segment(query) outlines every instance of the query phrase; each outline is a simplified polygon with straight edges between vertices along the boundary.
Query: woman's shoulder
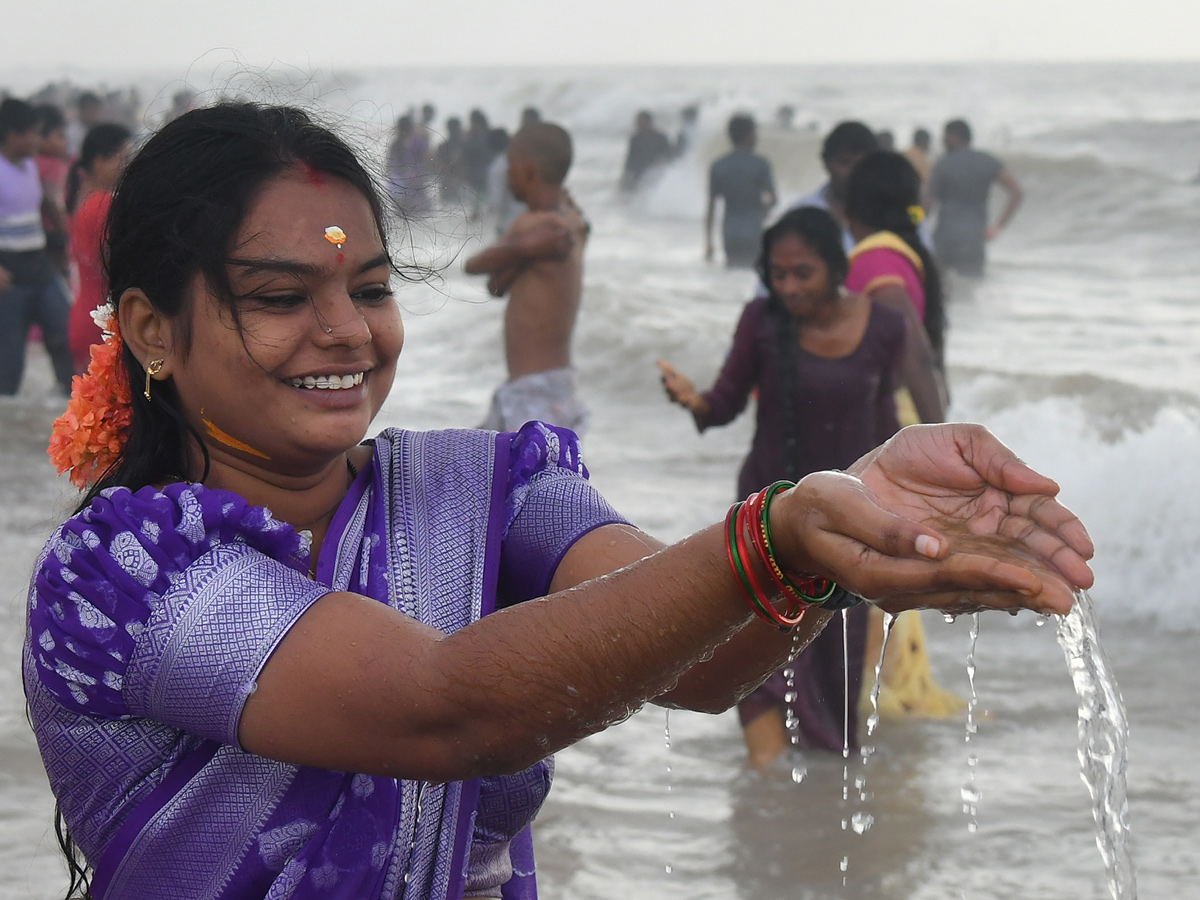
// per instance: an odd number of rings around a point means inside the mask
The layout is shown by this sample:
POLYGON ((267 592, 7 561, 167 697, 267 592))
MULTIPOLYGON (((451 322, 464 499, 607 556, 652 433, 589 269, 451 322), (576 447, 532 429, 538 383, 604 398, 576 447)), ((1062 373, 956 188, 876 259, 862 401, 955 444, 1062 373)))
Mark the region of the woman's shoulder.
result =
POLYGON ((89 194, 80 202, 71 218, 71 232, 82 237, 94 233, 98 234, 106 220, 112 197, 111 193, 104 191, 97 191, 89 194))
POLYGON ((219 544, 241 543, 279 560, 293 563, 308 552, 306 539, 286 523, 273 517, 269 509, 251 504, 239 495, 198 484, 181 482, 159 487, 147 486, 135 491, 125 487, 108 488, 62 525, 50 540, 50 548, 58 562, 69 567, 81 555, 92 558, 102 557, 121 568, 135 567, 140 582, 186 568, 190 563, 219 544))
POLYGON ((389 428, 381 431, 374 441, 377 450, 382 442, 386 452, 393 453, 408 448, 428 454, 449 455, 459 462, 469 462, 472 452, 487 460, 494 459, 493 449, 502 445, 507 452, 509 469, 529 472, 542 469, 566 469, 586 476, 578 435, 570 429, 539 421, 530 421, 514 432, 496 432, 480 429, 442 429, 423 431, 389 428))
POLYGON ((769 295, 755 297, 745 304, 739 317, 739 329, 757 328, 769 318, 771 299, 769 295))
POLYGON ((572 430, 539 421, 530 421, 514 432, 496 432, 478 429, 449 429, 422 431, 388 428, 375 437, 376 461, 383 473, 391 472, 395 477, 411 477, 414 472, 424 472, 426 477, 460 479, 474 476, 491 479, 496 473, 504 476, 506 493, 510 497, 519 494, 542 475, 552 473, 588 478, 578 437, 572 430), (503 473, 494 472, 497 464, 507 467, 503 473))
POLYGON ((124 717, 128 712, 122 698, 123 673, 133 657, 135 643, 174 586, 185 582, 196 563, 218 549, 226 554, 235 546, 248 556, 268 556, 296 570, 307 570, 308 542, 287 525, 233 493, 182 483, 133 491, 123 487, 107 489, 57 530, 43 551, 31 582, 26 641, 37 665, 38 677, 56 699, 76 710, 112 717, 124 717))
POLYGON ((861 240, 849 254, 851 273, 866 268, 889 268, 908 267, 913 269, 919 274, 923 273, 923 264, 918 254, 898 235, 889 231, 878 231, 861 240))
POLYGON ((863 344, 874 343, 885 345, 902 344, 907 340, 907 321, 905 315, 897 309, 884 303, 874 301, 870 301, 870 316, 863 344))

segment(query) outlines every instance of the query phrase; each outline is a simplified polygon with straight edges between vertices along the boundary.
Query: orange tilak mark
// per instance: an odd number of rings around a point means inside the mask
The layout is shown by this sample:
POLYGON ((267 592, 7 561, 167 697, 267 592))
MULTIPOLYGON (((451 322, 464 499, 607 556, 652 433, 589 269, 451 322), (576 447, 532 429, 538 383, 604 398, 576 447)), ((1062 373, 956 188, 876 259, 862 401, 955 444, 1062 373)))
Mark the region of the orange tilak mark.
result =
POLYGON ((271 459, 268 455, 229 435, 205 417, 201 409, 201 420, 209 436, 218 442, 236 450, 264 459, 271 459))

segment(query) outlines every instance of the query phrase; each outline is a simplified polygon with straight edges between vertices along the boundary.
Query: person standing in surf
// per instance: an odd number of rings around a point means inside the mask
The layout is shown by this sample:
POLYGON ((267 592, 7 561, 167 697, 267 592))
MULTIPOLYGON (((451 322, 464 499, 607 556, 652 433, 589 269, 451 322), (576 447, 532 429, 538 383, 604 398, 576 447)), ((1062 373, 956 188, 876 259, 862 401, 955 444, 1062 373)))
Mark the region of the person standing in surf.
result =
POLYGON ((1015 177, 999 159, 972 146, 972 132, 967 122, 958 118, 945 124, 943 139, 945 153, 934 166, 927 187, 929 211, 938 213, 933 238, 935 255, 944 267, 967 277, 978 278, 984 275, 987 243, 997 238, 1014 216, 1023 199, 1023 192, 1015 177), (989 222, 989 196, 993 183, 1000 185, 1006 196, 1005 206, 994 223, 989 222))
MULTIPOLYGON (((848 269, 840 225, 826 210, 803 206, 785 214, 763 233, 757 268, 768 295, 747 303, 736 330, 732 347, 713 386, 702 393, 666 361, 659 362, 667 397, 691 412, 699 431, 733 421, 757 391, 756 427, 752 445, 738 475, 738 496, 745 497, 780 479, 796 480, 811 472, 844 467, 897 432, 899 427, 894 399, 905 351, 907 327, 902 313, 843 288, 848 269)), ((784 724, 787 706, 797 721, 795 736, 799 747, 840 751, 845 743, 857 748, 857 705, 862 683, 867 622, 866 609, 848 610, 845 654, 841 627, 828 628, 793 664, 790 678, 781 669, 737 705, 751 764, 760 768, 771 765, 792 742, 784 724), (852 711, 847 722, 845 703, 852 711)))
POLYGON ((850 264, 846 288, 899 311, 909 327, 902 382, 908 393, 902 404, 914 413, 901 416, 905 424, 942 422, 945 416, 944 359, 945 310, 941 279, 937 263, 923 242, 918 229, 924 220, 924 211, 920 205, 920 176, 903 155, 892 151, 874 151, 861 159, 849 175, 846 186, 845 213, 848 228, 856 243, 849 255, 850 264))
POLYGON ((563 186, 572 161, 572 144, 568 132, 553 123, 538 122, 520 129, 508 145, 508 181, 515 198, 527 206, 497 242, 469 258, 464 267, 468 274, 488 274, 488 290, 495 298, 510 295, 503 324, 508 380, 496 390, 483 428, 512 431, 531 419, 545 421, 581 432, 586 425, 587 411, 577 397, 577 374, 571 363, 571 340, 582 292, 583 254, 589 231, 588 223, 563 186))

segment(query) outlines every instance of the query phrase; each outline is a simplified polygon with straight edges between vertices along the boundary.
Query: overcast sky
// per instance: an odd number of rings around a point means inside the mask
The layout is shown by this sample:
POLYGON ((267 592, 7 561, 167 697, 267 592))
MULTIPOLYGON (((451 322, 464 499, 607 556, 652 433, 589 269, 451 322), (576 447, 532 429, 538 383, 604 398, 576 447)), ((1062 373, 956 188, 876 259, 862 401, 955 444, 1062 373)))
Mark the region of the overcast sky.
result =
POLYGON ((185 69, 215 51, 257 67, 277 62, 308 68, 493 64, 510 65, 709 64, 1012 60, 1200 60, 1200 2, 1196 0, 430 0, 421 4, 399 0, 190 0, 1 0, 0 68, 185 69))

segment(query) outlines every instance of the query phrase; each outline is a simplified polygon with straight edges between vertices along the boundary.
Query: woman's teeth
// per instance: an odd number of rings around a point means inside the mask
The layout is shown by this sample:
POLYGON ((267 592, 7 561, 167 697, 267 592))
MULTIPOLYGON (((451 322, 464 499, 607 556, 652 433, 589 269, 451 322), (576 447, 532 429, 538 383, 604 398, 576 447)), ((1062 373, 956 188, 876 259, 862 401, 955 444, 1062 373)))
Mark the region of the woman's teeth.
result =
POLYGON ((352 375, 307 376, 290 380, 291 385, 298 388, 326 390, 341 390, 353 388, 362 383, 365 374, 360 372, 352 375))

